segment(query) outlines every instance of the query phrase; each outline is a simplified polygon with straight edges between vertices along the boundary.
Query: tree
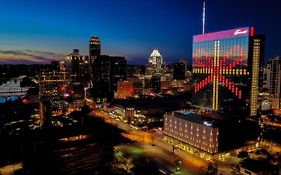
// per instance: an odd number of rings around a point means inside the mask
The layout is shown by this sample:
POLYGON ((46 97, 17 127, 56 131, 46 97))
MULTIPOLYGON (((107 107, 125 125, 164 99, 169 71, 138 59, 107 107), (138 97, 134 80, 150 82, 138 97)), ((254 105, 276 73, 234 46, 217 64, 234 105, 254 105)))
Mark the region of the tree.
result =
POLYGON ((218 171, 217 166, 211 163, 209 163, 208 166, 207 171, 207 175, 217 175, 218 171))
POLYGON ((243 151, 239 152, 239 153, 237 157, 240 158, 244 158, 242 159, 247 158, 249 157, 249 156, 247 151, 243 151))

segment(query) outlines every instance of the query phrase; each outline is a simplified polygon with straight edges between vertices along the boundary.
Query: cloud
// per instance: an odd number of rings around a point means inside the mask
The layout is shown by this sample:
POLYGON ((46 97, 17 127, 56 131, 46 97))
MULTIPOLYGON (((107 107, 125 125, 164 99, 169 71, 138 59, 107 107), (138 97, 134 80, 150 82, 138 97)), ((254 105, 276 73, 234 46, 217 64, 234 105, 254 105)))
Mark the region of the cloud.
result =
POLYGON ((44 64, 49 63, 54 60, 56 61, 60 61, 64 59, 66 55, 51 52, 47 52, 30 50, 0 50, 0 64, 44 64))

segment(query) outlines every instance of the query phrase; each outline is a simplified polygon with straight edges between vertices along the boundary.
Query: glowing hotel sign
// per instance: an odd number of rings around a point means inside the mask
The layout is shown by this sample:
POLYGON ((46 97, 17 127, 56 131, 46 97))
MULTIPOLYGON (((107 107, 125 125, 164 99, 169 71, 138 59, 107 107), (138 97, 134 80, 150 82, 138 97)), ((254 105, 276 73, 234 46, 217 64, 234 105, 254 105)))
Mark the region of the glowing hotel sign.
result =
POLYGON ((228 30, 220 32, 217 32, 211 33, 200 35, 195 35, 193 38, 193 39, 194 42, 198 42, 210 40, 220 40, 224 39, 237 37, 248 36, 250 28, 248 27, 243 27, 245 28, 240 28, 236 29, 228 30))

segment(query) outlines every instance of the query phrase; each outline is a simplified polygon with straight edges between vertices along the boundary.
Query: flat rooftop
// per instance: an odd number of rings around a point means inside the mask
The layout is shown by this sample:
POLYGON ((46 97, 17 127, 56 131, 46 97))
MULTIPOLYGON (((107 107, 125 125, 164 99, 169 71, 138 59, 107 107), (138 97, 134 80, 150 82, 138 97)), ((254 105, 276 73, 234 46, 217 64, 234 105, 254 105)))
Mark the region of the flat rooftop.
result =
POLYGON ((224 115, 219 113, 213 112, 202 114, 198 114, 194 112, 185 111, 183 112, 177 112, 174 114, 174 118, 175 117, 190 121, 191 122, 205 125, 211 127, 213 127, 220 123, 224 121, 228 121, 231 120, 236 119, 238 118, 234 116, 224 115))

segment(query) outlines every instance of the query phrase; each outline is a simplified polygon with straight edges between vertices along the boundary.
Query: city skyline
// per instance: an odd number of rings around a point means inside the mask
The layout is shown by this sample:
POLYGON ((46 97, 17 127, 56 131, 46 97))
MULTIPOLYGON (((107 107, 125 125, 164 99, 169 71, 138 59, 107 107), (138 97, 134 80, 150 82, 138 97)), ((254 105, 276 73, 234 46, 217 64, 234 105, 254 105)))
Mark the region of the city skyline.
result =
POLYGON ((280 3, 270 0, 265 2, 204 0, 190 2, 185 0, 152 0, 148 1, 110 0, 101 1, 95 0, 29 0, 25 2, 20 0, 0 0, 2 6, 0 13, 0 82, 0 175, 48 175, 52 174, 69 175, 85 175, 89 174, 110 175, 161 175, 166 174, 189 175, 243 175, 264 174, 281 175, 281 46, 279 42, 281 23, 280 3))
MULTIPOLYGON (((149 2, 137 1, 131 2, 126 0, 121 2, 108 1, 104 2, 90 1, 84 1, 81 3, 75 3, 75 1, 62 1, 58 2, 52 1, 45 2, 41 1, 35 1, 23 2, 16 0, 12 2, 6 1, 3 2, 4 9, 0 11, 0 15, 6 17, 0 19, 2 26, 0 30, 0 63, 45 63, 52 59, 63 60, 67 54, 71 52, 73 48, 78 48, 83 55, 88 55, 88 42, 90 37, 95 35, 100 37, 102 48, 102 54, 125 56, 129 64, 145 64, 152 50, 157 48, 161 53, 166 63, 175 62, 182 58, 188 59, 191 64, 192 36, 201 33, 202 24, 201 20, 202 14, 202 5, 201 1, 195 2, 186 2, 181 0, 174 2, 154 0, 149 2)), ((278 11, 278 2, 269 2, 265 4, 254 4, 250 2, 244 2, 241 0, 230 2, 220 2, 217 0, 211 2, 207 1, 206 33, 239 27, 255 26, 257 33, 266 34, 266 60, 279 54, 281 49, 278 43, 278 39, 281 35, 277 30, 281 27, 281 23, 278 19, 281 15, 278 11), (227 13, 230 11, 234 13, 227 13)))

